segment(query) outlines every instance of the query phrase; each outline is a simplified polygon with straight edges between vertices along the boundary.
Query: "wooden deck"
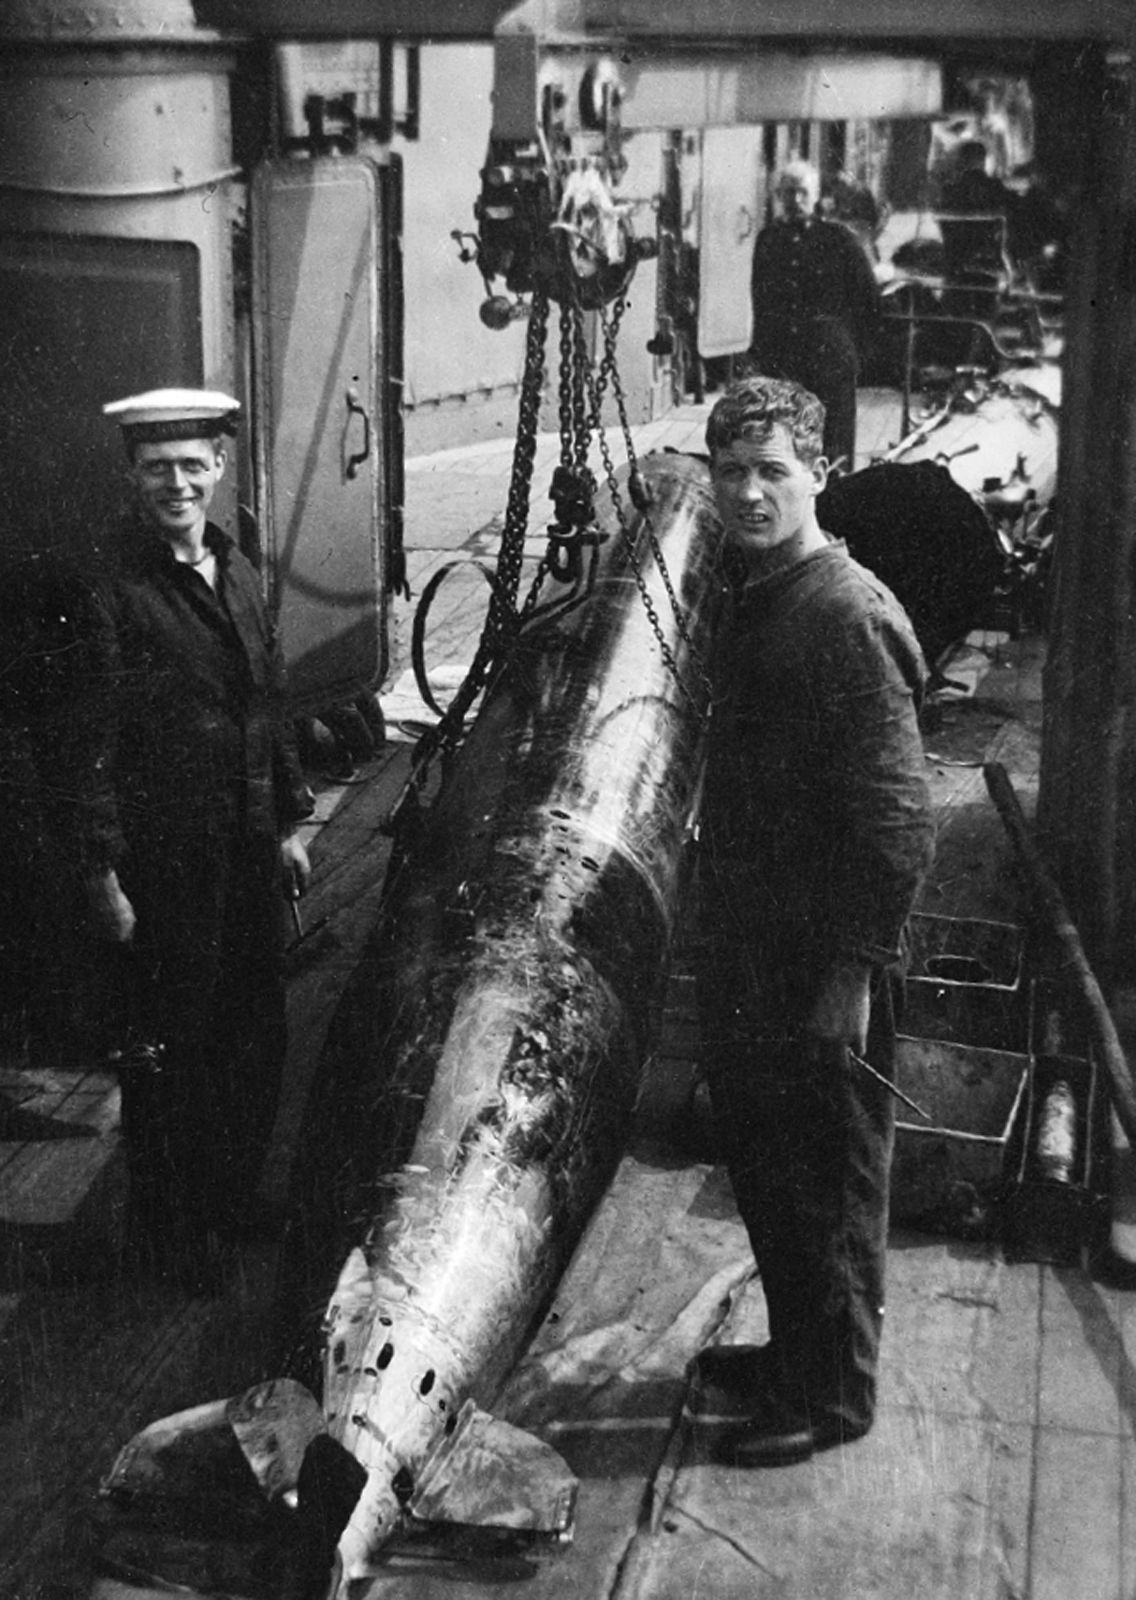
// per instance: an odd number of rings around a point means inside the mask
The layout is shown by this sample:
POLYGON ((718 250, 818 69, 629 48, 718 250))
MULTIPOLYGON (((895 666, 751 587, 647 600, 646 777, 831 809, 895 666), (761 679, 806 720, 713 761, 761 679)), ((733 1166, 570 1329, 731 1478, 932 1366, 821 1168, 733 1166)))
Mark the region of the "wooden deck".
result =
MULTIPOLYGON (((880 1421, 865 1441, 782 1472, 734 1473, 708 1463, 706 1442, 683 1417, 685 1363, 706 1340, 762 1337, 765 1308, 723 1174, 691 1137, 686 1103, 696 1039, 687 972, 678 960, 666 1033, 650 1066, 634 1140, 527 1356, 502 1395, 500 1412, 554 1441, 582 1481, 576 1538, 569 1550, 516 1576, 530 1600, 735 1600, 1131 1600, 1136 1591, 1136 1312, 1132 1296, 1096 1281, 1082 1265, 1008 1264, 995 1244, 894 1231, 880 1421)), ((0 1309, 0 1593, 11 1600, 59 1600, 88 1593, 90 1498, 122 1442, 153 1418, 266 1377, 273 1247, 245 1248, 218 1299, 196 1299, 116 1271, 109 1248, 122 1199, 113 1084, 77 1073, 36 1080, 10 1066, 0 1086, 25 1115, 0 1127, 0 1217, 8 1267, 0 1309)), ((264 1188, 284 1196, 305 1097, 331 1011, 373 917, 389 846, 381 825, 404 780, 413 733, 427 715, 405 670, 410 611, 396 614, 397 669, 384 699, 391 739, 351 784, 326 785, 311 833, 315 878, 303 915, 311 932, 292 957, 288 1086, 264 1188)), ((970 690, 940 705, 927 727, 928 769, 939 813, 939 855, 922 907, 939 915, 1019 920, 1025 911, 1005 836, 982 785, 981 762, 997 758, 1009 769, 1028 814, 1036 792, 1042 648, 1037 641, 978 637, 950 669, 970 690)), ((491 553, 503 503, 509 452, 489 446, 408 463, 408 544, 414 593, 446 560, 491 553)), ((427 655, 440 695, 469 655, 484 601, 482 578, 447 578, 431 618, 427 655)), ((366 1600, 479 1600, 509 1574, 404 1558, 371 1587, 366 1600)), ((699 448, 705 409, 691 408, 637 433, 638 447, 699 448)), ((884 401, 867 419, 883 440, 895 427, 884 401)), ((556 447, 544 442, 534 482, 542 484, 556 447)))

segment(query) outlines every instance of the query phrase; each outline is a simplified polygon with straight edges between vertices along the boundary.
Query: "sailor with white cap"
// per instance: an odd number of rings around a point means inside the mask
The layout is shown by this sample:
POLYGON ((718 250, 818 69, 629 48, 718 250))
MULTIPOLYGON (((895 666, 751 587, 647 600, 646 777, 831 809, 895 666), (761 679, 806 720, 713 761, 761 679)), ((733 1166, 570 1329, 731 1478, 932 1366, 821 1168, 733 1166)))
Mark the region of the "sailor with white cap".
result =
POLYGON ((205 541, 208 510, 226 466, 225 435, 235 434, 240 404, 235 398, 219 391, 165 387, 104 405, 103 413, 119 423, 130 463, 130 479, 141 506, 156 530, 168 540, 175 559, 197 567, 208 583, 216 584, 216 556, 205 541))
POLYGON ((310 867, 295 826, 312 810, 284 710, 282 660, 265 610, 259 575, 231 538, 207 515, 226 465, 225 435, 235 433, 239 402, 217 391, 169 388, 114 401, 102 410, 122 428, 137 514, 110 546, 100 650, 110 679, 109 714, 93 770, 85 848, 92 911, 106 938, 133 947, 131 995, 136 1054, 160 1061, 161 1071, 123 1074, 123 1113, 136 1229, 142 1244, 192 1288, 204 1286, 217 1242, 245 1226, 276 1110, 285 1039, 280 957, 284 933, 282 891, 295 896, 305 888, 310 867))

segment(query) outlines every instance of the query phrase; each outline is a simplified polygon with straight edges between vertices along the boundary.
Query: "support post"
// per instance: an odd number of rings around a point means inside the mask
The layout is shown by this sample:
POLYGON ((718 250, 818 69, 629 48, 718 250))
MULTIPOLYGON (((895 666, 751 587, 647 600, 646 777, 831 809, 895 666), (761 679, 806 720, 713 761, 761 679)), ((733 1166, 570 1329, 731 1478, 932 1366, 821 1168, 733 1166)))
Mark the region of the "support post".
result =
POLYGON ((1038 818, 1047 851, 1105 985, 1131 980, 1136 970, 1136 601, 1133 564, 1136 553, 1136 90, 1129 56, 1100 54, 1079 96, 1080 103, 1100 106, 1088 171, 1082 175, 1066 321, 1065 372, 1057 500, 1059 521, 1046 670, 1038 818))

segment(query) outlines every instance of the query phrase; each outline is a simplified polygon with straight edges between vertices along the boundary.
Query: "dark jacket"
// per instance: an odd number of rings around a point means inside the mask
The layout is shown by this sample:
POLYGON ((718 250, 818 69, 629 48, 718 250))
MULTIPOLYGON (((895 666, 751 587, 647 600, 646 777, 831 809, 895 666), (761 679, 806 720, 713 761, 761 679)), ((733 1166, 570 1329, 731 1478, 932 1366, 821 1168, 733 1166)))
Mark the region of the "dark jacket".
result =
POLYGON ((751 281, 755 322, 803 323, 830 319, 845 325, 861 352, 874 334, 880 311, 880 293, 865 252, 844 226, 814 218, 806 223, 777 219, 762 230, 755 243, 751 281))
POLYGON ((923 658, 903 610, 888 590, 837 543, 732 595, 712 660, 714 700, 703 805, 702 833, 706 865, 737 914, 739 936, 777 962, 819 965, 849 955, 883 966, 899 956, 901 931, 932 853, 933 827, 916 713, 925 677, 923 658))
POLYGON ((100 592, 100 623, 93 642, 97 673, 106 689, 93 737, 87 859, 93 867, 117 864, 129 853, 167 850, 178 838, 276 837, 311 811, 283 706, 283 662, 264 607, 257 572, 227 535, 209 523, 205 540, 218 562, 218 593, 190 566, 176 561, 164 541, 145 528, 126 527, 100 592))
POLYGON ((1014 196, 999 180, 981 171, 971 169, 943 189, 940 211, 956 216, 997 217, 1003 221, 975 221, 941 220, 940 225, 946 259, 947 278, 957 278, 971 272, 1001 271, 1005 264, 1006 231, 1005 222, 1014 196))

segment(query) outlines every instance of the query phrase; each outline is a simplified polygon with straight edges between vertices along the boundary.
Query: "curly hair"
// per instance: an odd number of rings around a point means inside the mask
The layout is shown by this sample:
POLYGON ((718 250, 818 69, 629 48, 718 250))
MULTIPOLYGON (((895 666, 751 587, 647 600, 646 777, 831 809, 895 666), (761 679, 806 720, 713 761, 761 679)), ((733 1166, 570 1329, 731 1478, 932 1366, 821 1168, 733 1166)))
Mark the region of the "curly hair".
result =
POLYGON ((778 423, 787 426, 797 457, 809 466, 823 454, 824 406, 816 396, 795 381, 752 376, 735 383, 714 405, 707 422, 706 443, 712 462, 717 452, 742 438, 766 439, 778 423))

